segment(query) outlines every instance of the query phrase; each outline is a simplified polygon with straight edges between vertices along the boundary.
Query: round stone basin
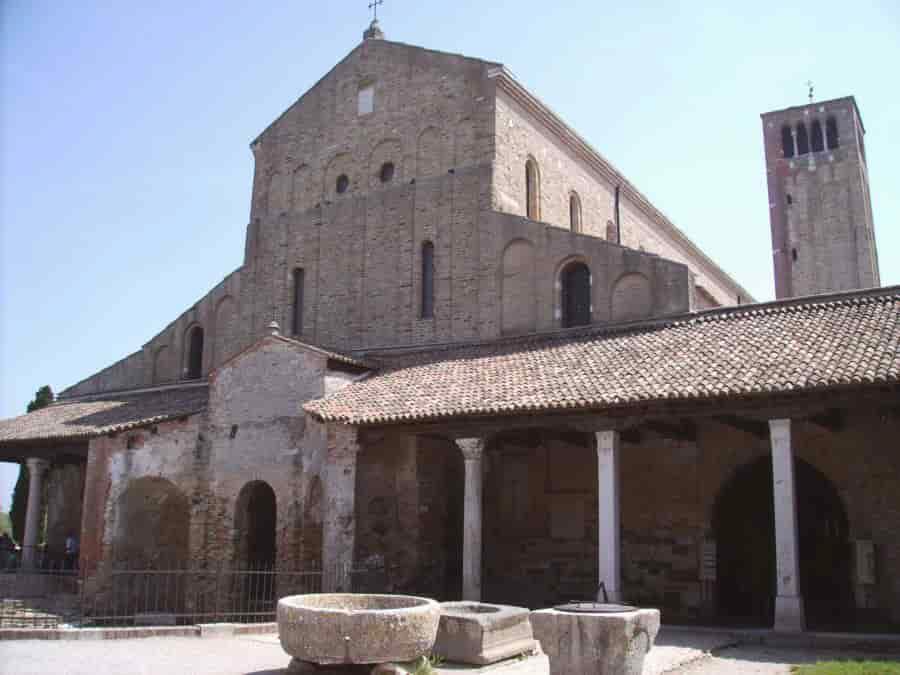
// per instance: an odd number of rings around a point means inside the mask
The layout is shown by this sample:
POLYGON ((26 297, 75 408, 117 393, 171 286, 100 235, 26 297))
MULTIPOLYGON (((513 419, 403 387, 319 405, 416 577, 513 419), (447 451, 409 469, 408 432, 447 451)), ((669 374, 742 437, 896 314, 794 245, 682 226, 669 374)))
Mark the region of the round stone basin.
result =
POLYGON ((335 593, 290 596, 278 600, 277 619, 280 641, 284 650, 298 660, 321 664, 371 664, 413 660, 430 653, 436 638, 440 616, 440 605, 434 600, 421 597, 397 595, 335 593))

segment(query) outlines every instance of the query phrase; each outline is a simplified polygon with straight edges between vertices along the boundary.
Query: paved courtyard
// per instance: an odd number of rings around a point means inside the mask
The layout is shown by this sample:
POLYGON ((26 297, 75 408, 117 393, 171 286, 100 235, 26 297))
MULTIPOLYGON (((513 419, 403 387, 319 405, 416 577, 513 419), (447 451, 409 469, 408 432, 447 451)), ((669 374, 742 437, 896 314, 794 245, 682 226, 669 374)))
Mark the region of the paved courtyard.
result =
MULTIPOLYGON (((199 675, 274 675, 282 673, 290 658, 282 651, 275 634, 211 639, 171 637, 126 640, 54 641, 0 641, 0 675, 145 675, 165 673, 199 675)), ((872 654, 844 653, 823 650, 775 648, 756 645, 729 645, 726 638, 716 634, 663 631, 645 663, 644 675, 661 675, 666 672, 675 675, 771 675, 789 673, 791 665, 840 658, 873 658, 872 654)))

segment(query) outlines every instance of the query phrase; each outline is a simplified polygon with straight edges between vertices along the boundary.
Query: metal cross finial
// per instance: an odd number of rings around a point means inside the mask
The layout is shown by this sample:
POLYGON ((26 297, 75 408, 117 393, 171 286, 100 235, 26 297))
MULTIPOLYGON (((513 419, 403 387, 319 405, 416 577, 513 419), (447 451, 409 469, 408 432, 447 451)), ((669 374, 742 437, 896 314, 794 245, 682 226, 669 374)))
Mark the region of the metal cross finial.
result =
POLYGON ((813 100, 814 89, 813 82, 809 79, 806 83, 808 87, 808 93, 809 101, 812 102, 813 100))
POLYGON ((372 0, 368 5, 369 9, 373 10, 373 20, 377 22, 377 10, 378 6, 383 4, 384 0, 372 0))

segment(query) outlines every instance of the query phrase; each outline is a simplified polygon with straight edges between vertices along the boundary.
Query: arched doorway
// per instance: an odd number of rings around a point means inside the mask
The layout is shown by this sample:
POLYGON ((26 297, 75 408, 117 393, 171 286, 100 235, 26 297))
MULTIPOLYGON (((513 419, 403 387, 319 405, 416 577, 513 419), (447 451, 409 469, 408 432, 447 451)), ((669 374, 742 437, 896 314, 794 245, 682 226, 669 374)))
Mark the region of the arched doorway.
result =
POLYGON ((563 268, 560 274, 561 298, 561 321, 564 328, 586 325, 591 323, 591 275, 588 266, 581 262, 576 261, 570 263, 563 268))
POLYGON ((274 609, 276 594, 274 569, 276 556, 276 499, 274 491, 269 484, 263 481, 251 481, 242 488, 238 497, 235 516, 235 584, 234 593, 240 607, 238 611, 241 621, 250 622, 266 620, 266 616, 274 609))
MULTIPOLYGON (((776 587, 774 512, 771 456, 764 456, 740 468, 722 488, 714 508, 713 527, 717 548, 717 607, 720 620, 738 624, 769 626, 773 624, 776 587)), ((810 628, 837 627, 851 619, 850 551, 847 515, 841 499, 834 486, 820 471, 801 459, 795 459, 795 476, 798 510, 800 585, 805 604, 807 623, 810 628)))
POLYGON ((263 481, 253 481, 246 484, 240 492, 238 497, 235 518, 236 544, 236 563, 244 569, 259 569, 272 567, 275 561, 276 547, 276 499, 274 491, 269 484, 263 481))

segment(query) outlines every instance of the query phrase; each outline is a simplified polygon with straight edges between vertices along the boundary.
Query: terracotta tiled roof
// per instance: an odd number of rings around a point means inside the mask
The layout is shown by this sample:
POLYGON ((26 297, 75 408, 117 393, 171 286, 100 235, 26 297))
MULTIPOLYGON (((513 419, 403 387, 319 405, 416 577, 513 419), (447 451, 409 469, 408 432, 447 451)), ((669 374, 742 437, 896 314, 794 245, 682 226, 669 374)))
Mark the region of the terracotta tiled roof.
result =
POLYGON ((305 410, 322 420, 362 425, 439 420, 454 417, 584 409, 593 410, 668 400, 696 400, 789 393, 845 386, 900 383, 900 287, 745 306, 618 326, 570 331, 403 355, 384 362, 384 370, 322 399, 306 403, 305 410))
POLYGON ((83 439, 152 424, 199 412, 207 407, 208 387, 195 385, 140 392, 100 395, 60 402, 46 408, 11 419, 0 420, 0 447, 28 441, 83 439))

